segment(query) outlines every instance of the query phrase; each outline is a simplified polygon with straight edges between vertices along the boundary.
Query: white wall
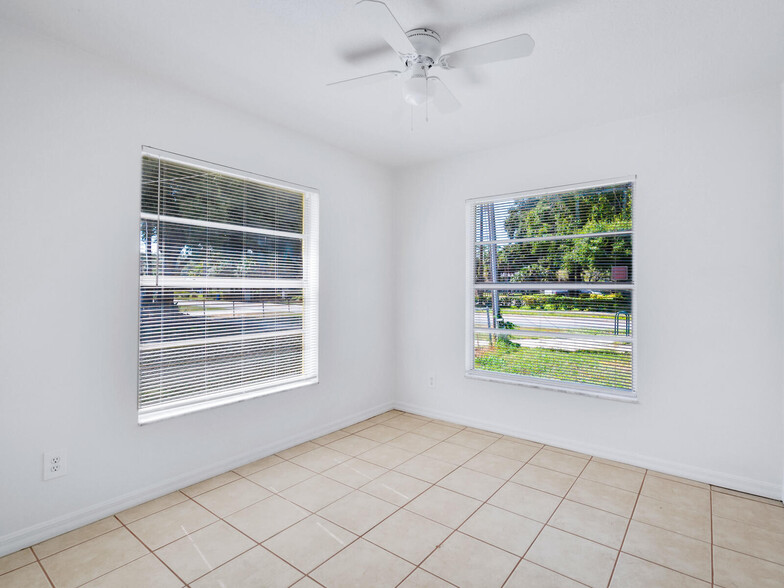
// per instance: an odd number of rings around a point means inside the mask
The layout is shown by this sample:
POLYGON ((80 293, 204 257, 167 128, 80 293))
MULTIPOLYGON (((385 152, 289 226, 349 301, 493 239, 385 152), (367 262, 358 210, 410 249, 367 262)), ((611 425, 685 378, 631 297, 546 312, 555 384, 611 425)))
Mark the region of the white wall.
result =
POLYGON ((390 176, 387 170, 303 137, 108 64, 102 60, 0 23, 0 159, 3 171, 0 192, 2 302, 0 312, 0 555, 9 551, 273 451, 384 410, 393 403, 393 338, 377 335, 393 330, 391 314, 378 309, 393 309, 390 176), (153 146, 318 188, 321 195, 320 384, 140 427, 136 422, 138 221, 141 144, 153 146), (42 451, 66 447, 70 472, 63 478, 42 482, 42 451))
POLYGON ((664 113, 461 157, 404 171, 397 192, 396 231, 398 238, 398 407, 442 417, 769 496, 781 496, 784 439, 782 435, 782 105, 778 86, 752 93, 703 103, 664 113), (631 404, 520 386, 471 380, 464 378, 464 281, 465 199, 637 174, 636 211, 639 403, 631 404), (436 375, 436 388, 426 386, 429 374, 436 375))

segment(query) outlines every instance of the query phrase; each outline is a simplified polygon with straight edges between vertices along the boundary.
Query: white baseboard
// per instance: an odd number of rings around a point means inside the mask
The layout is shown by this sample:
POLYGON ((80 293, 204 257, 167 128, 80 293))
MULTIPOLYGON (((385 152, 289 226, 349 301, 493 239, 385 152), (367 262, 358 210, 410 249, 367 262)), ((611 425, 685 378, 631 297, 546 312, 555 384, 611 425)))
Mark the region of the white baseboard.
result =
POLYGON ((254 449, 240 453, 230 458, 203 468, 170 478, 148 487, 137 489, 115 498, 9 533, 0 537, 0 557, 5 555, 91 523, 137 505, 204 480, 234 468, 257 460, 287 448, 321 436, 384 412, 393 408, 393 402, 387 402, 314 428, 300 432, 294 435, 254 449))
POLYGON ((628 464, 660 472, 777 500, 782 500, 783 487, 779 484, 748 478, 724 472, 706 469, 687 464, 661 459, 632 452, 620 451, 614 448, 578 441, 519 428, 509 427, 463 415, 438 410, 403 402, 394 402, 394 408, 411 413, 508 435, 628 464))

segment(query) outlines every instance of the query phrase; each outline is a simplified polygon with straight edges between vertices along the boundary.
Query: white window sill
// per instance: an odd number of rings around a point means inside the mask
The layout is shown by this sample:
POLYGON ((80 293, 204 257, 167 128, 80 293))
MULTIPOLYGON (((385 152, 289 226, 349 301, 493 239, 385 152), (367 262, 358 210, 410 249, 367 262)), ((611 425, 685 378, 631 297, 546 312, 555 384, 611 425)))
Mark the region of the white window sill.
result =
POLYGON ((629 403, 639 403, 636 392, 599 386, 566 382, 561 383, 556 381, 480 370, 468 370, 465 374, 467 378, 493 382, 538 388, 561 392, 629 403))
POLYGON ((257 387, 246 391, 225 393, 221 395, 209 396, 200 396, 194 399, 185 400, 178 402, 174 402, 139 410, 138 415, 138 424, 143 425, 217 407, 252 399, 318 383, 318 376, 313 376, 261 388, 257 387))

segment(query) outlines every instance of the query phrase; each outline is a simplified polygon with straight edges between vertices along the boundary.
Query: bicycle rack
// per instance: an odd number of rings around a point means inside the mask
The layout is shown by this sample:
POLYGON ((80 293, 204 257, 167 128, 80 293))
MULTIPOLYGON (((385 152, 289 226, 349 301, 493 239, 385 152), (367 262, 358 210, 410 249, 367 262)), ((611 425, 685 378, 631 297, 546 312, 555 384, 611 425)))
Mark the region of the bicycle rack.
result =
POLYGON ((619 311, 615 313, 614 326, 614 335, 619 335, 619 330, 620 316, 624 314, 625 322, 625 335, 628 337, 630 334, 630 313, 627 311, 619 311))

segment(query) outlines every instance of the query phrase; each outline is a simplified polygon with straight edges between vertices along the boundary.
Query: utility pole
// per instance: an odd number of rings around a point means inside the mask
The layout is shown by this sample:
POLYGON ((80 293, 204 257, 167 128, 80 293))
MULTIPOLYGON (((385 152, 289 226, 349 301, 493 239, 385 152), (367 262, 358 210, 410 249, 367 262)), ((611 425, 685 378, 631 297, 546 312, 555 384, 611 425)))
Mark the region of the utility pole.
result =
MULTIPOLYGON (((498 266, 496 236, 496 227, 494 203, 486 204, 488 215, 488 234, 490 242, 490 260, 491 280, 494 285, 498 282, 498 266)), ((492 300, 493 328, 497 328, 498 320, 501 318, 499 304, 499 293, 497 289, 491 290, 492 300)))

